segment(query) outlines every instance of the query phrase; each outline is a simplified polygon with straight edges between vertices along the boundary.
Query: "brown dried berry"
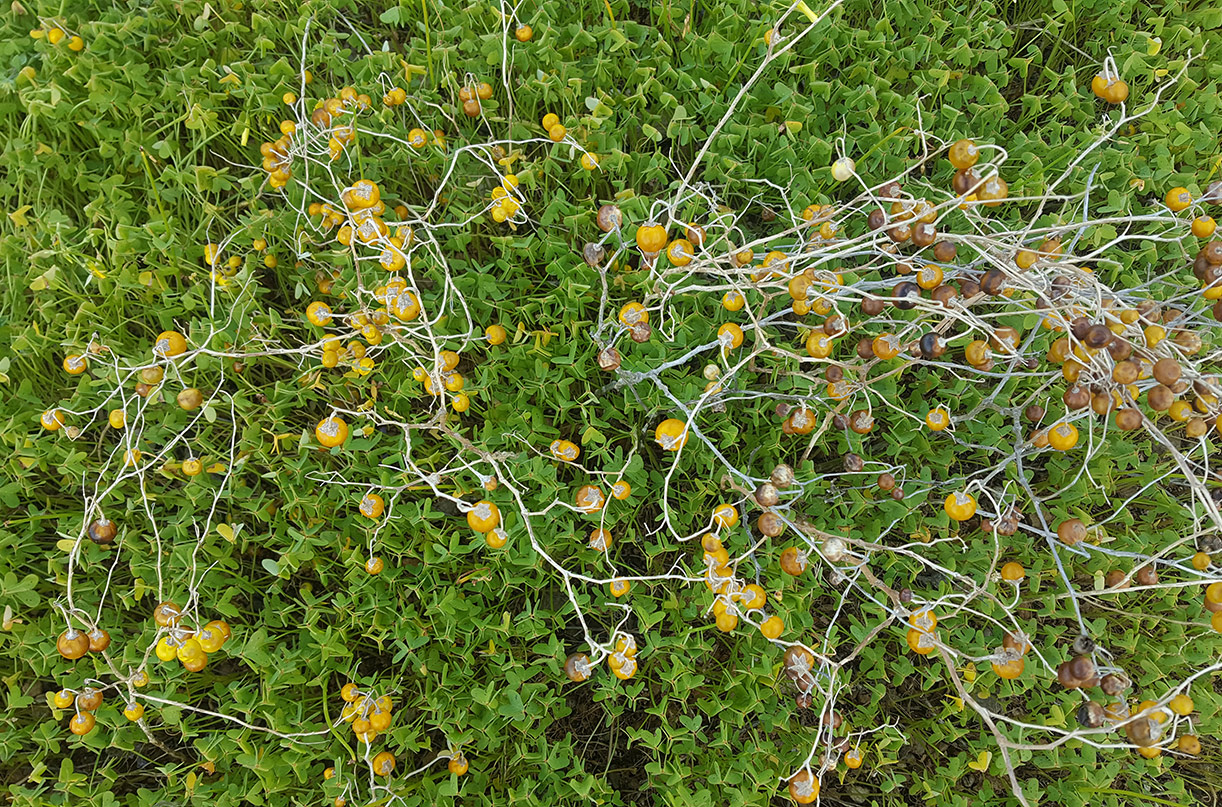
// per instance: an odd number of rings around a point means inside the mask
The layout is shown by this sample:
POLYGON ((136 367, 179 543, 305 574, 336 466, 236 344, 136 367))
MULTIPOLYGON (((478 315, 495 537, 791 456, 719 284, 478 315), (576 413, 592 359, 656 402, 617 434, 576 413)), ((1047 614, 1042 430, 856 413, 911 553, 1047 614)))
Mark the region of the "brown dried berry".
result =
POLYGON ((1077 717, 1080 724, 1087 728, 1097 728, 1103 725, 1105 718, 1104 708, 1099 704, 1093 701, 1088 701, 1078 708, 1077 717))
POLYGON ((1061 522, 1057 528, 1057 534, 1059 539, 1064 543, 1071 546, 1086 539, 1087 535, 1087 531, 1086 527, 1080 519, 1072 518, 1061 522))
POLYGON ((762 534, 771 537, 778 537, 785 531, 785 525, 782 519, 776 514, 772 512, 764 512, 759 518, 757 522, 757 527, 762 534))
POLYGON ((1001 294, 1005 285, 1006 277, 1005 273, 999 269, 994 268, 986 271, 980 281, 980 288, 984 293, 995 296, 1001 294))
POLYGON ((954 243, 946 240, 940 240, 934 246, 934 256, 936 260, 945 263, 951 262, 955 259, 957 252, 957 248, 954 243))
POLYGON ((1157 742, 1162 733, 1161 726, 1156 720, 1148 717, 1137 717, 1124 725, 1124 731, 1131 742, 1143 748, 1152 746, 1157 742))
POLYGON ((1108 344, 1106 349, 1114 361, 1119 362, 1125 361, 1132 355, 1133 347, 1131 343, 1124 339, 1120 338, 1115 338, 1108 344))
POLYGON ((1111 673, 1102 677, 1100 686, 1105 693, 1111 696, 1115 696, 1119 695, 1131 686, 1131 681, 1122 673, 1111 673))
POLYGON ((895 299, 895 308, 902 310, 911 310, 919 300, 921 290, 919 285, 910 281, 902 281, 894 286, 892 290, 892 295, 895 299))
POLYGON ((622 358, 618 350, 612 347, 602 350, 598 355, 598 362, 600 369, 609 372, 615 371, 621 366, 622 358))
POLYGON ((88 533, 91 540, 100 545, 112 543, 117 533, 117 527, 115 523, 103 517, 102 517, 90 523, 88 529, 88 533))
POLYGON ((980 177, 973 167, 957 171, 952 180, 952 187, 955 193, 961 195, 966 195, 972 192, 974 187, 980 184, 980 177))
POLYGON ((945 350, 945 344, 940 335, 935 332, 930 332, 923 335, 919 342, 920 355, 924 358, 930 360, 938 358, 944 354, 945 350))
POLYGON ((1093 349, 1101 349, 1111 342, 1113 335, 1111 331, 1105 325, 1097 324, 1091 326, 1087 331, 1083 338, 1083 342, 1089 347, 1093 349))
POLYGON ((822 725, 829 726, 834 730, 839 729, 843 723, 843 717, 837 709, 829 711, 825 711, 821 717, 822 725))
POLYGON ((1132 408, 1118 410, 1115 415, 1115 421, 1118 428, 1122 431, 1133 431, 1139 428, 1142 423, 1142 415, 1139 409, 1132 408))
POLYGON ((1182 370, 1179 364, 1173 358, 1161 358, 1153 366, 1152 371, 1154 378, 1161 384, 1167 387, 1172 387, 1181 377, 1182 370))
POLYGON ((1094 653, 1097 648, 1095 641, 1085 634, 1079 634, 1073 641, 1071 645, 1072 654, 1076 656, 1086 656, 1094 653))
POLYGON ((1174 402, 1175 397, 1171 390, 1160 384, 1151 388, 1147 393, 1147 403, 1154 411, 1165 411, 1169 409, 1174 402))
POLYGON ((1137 381, 1140 374, 1140 365, 1134 361, 1121 361, 1116 364, 1113 369, 1112 376, 1113 380, 1120 384, 1125 385, 1132 384, 1137 381))
POLYGON ((873 429, 874 423, 874 418, 868 410, 863 409, 856 410, 850 414, 849 419, 850 429, 858 434, 867 434, 873 429))
POLYGON ((766 482, 759 485, 754 492, 754 497, 757 503, 762 507, 768 508, 773 507, 779 502, 779 492, 776 486, 770 482, 766 482))
POLYGON ((1063 403, 1071 410, 1078 410, 1083 409, 1090 405, 1091 401, 1091 395, 1088 389, 1081 385, 1076 384, 1067 389, 1063 395, 1063 403))
POLYGON ((930 223, 920 222, 912 229, 911 238, 914 245, 921 248, 927 247, 933 244, 937 234, 937 229, 935 225, 930 223))
POLYGON ((945 306, 958 296, 959 292, 952 286, 948 284, 941 284, 931 291, 931 299, 938 304, 945 306))
POLYGON ((610 232, 622 226, 623 218, 623 214, 617 206, 608 204, 600 207, 597 213, 597 225, 604 232, 610 232))
POLYGON ((1205 256, 1209 263, 1215 265, 1222 265, 1222 241, 1212 241, 1204 247, 1201 251, 1205 256))
POLYGON ((795 483, 795 474, 791 466, 783 463, 777 465, 773 470, 770 476, 770 480, 778 489, 786 489, 795 483))
POLYGON ((583 248, 583 257, 587 264, 592 267, 596 267, 600 265, 605 256, 605 249, 599 244, 592 242, 587 242, 583 248))
POLYGON ((1082 684, 1072 673, 1070 666, 1071 661, 1065 661, 1058 665, 1056 672, 1058 681, 1061 685, 1067 689, 1076 689, 1082 684))

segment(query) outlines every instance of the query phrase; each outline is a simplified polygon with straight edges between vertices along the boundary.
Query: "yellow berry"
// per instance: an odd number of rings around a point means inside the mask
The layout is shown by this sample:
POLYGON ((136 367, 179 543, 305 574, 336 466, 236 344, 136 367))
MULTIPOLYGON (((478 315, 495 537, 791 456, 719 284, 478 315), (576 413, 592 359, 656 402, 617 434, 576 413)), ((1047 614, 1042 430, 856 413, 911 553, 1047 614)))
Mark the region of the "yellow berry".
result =
POLYGON ((767 638, 773 640, 777 639, 783 632, 784 628, 784 624, 780 617, 773 615, 764 620, 760 624, 760 632, 767 638))

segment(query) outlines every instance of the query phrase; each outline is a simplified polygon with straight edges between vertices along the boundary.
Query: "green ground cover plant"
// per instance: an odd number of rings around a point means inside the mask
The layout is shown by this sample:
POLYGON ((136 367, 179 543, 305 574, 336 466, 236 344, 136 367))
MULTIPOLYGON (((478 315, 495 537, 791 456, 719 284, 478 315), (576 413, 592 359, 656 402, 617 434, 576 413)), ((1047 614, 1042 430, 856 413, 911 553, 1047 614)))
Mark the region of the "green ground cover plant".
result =
POLYGON ((600 3, 77 2, 13 4, 0 22, 0 263, 1 508, 0 775, 13 805, 765 804, 1100 805, 1214 803, 1222 778, 1217 740, 1222 616, 1219 329, 1222 289, 1219 9, 1214 3, 1062 2, 600 3))

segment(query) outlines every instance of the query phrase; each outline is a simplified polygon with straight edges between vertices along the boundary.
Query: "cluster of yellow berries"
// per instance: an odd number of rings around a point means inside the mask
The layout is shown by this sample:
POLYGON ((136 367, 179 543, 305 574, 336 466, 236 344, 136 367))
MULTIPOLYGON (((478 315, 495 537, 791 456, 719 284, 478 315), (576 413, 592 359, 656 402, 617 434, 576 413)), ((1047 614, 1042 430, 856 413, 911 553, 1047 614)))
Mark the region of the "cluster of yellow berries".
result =
MULTIPOLYGON (((1196 705, 1187 693, 1176 693, 1164 707, 1151 699, 1129 705, 1123 694, 1133 683, 1124 673, 1100 670, 1090 655, 1095 646, 1085 637, 1080 637, 1073 645, 1073 656, 1057 666, 1056 673, 1059 684, 1069 690, 1086 690, 1099 688, 1105 695, 1118 698, 1103 705, 1093 700, 1085 700, 1078 709, 1077 719, 1084 728, 1095 729, 1111 723, 1126 740, 1136 746, 1139 754, 1149 760, 1160 756, 1164 748, 1159 743, 1172 716, 1187 717, 1193 713, 1196 705)), ((1180 753, 1197 756, 1201 750, 1199 738, 1185 733, 1179 737, 1175 747, 1180 753)))
MULTIPOLYGON (((1162 755, 1163 747, 1156 744, 1161 738, 1172 715, 1183 717, 1190 716, 1196 707, 1190 695, 1181 693, 1172 697, 1165 707, 1158 707, 1155 701, 1147 700, 1137 703, 1131 710, 1123 700, 1103 707, 1104 718, 1116 722, 1127 721, 1121 730, 1127 739, 1137 746, 1138 753, 1145 758, 1152 759, 1162 755), (1136 720, 1129 720, 1134 715, 1138 716, 1136 720)), ((1193 756, 1199 755, 1201 750, 1199 738, 1194 735, 1185 734, 1178 737, 1175 748, 1179 752, 1193 756)))
POLYGON ((908 618, 909 627, 906 636, 906 643, 911 650, 919 655, 927 655, 933 652, 936 647, 936 629, 938 621, 936 615, 930 610, 926 609, 911 613, 908 618))
MULTIPOLYGON (((602 511, 606 505, 606 497, 601 487, 594 485, 581 485, 574 496, 574 505, 581 513, 592 514, 602 511)), ((614 540, 611 532, 604 527, 596 527, 591 529, 588 542, 589 547, 597 552, 608 553, 614 540)), ((612 496, 618 500, 625 500, 630 496, 632 488, 628 482, 621 480, 614 483, 611 487, 612 496)), ((629 580, 615 579, 608 584, 610 593, 617 598, 626 595, 630 589, 629 580)))
MULTIPOLYGON (((204 262, 210 268, 212 280, 221 286, 226 286, 231 278, 235 276, 244 263, 243 256, 233 255, 223 262, 220 261, 221 245, 210 243, 204 246, 204 262)), ((269 270, 278 267, 278 258, 273 254, 267 253, 267 241, 262 238, 255 238, 252 243, 253 249, 259 253, 264 253, 262 262, 269 270)))
MULTIPOLYGON (((67 689, 61 689, 52 695, 52 701, 55 708, 64 709, 75 707, 75 713, 68 723, 72 735, 83 736, 91 732, 96 726, 96 718, 93 713, 103 704, 103 692, 99 689, 88 686, 77 692, 67 689)), ((135 704, 139 709, 139 716, 128 719, 137 720, 143 715, 143 707, 135 704)))
MULTIPOLYGON (((484 536, 485 541, 488 547, 494 549, 504 548, 508 541, 508 535, 502 524, 499 509, 495 503, 485 499, 476 503, 466 512, 467 525, 475 532, 484 536)), ((492 488, 496 487, 495 482, 489 482, 492 488)))
MULTIPOLYGON (((380 734, 389 730, 393 720, 393 701, 388 695, 376 696, 362 692, 354 683, 348 682, 341 689, 341 696, 345 703, 340 715, 344 721, 350 723, 355 736, 359 741, 369 744, 380 734)), ((386 777, 394 768, 394 757, 386 751, 374 758, 374 773, 386 777)))
POLYGON ((44 25, 30 31, 30 36, 35 39, 45 39, 50 45, 57 45, 66 38, 68 48, 75 53, 83 50, 85 46, 84 40, 78 35, 69 33, 66 29, 55 23, 44 23, 44 25))
POLYGON ((563 462, 575 462, 580 455, 581 451, 580 447, 568 440, 562 439, 557 439, 550 444, 549 449, 552 456, 557 460, 563 462))
MULTIPOLYGON (((607 657, 608 666, 619 680, 628 680, 634 677, 639 668, 636 657, 638 650, 637 642, 631 634, 617 634, 613 650, 607 657)), ((595 666, 587 654, 578 652, 567 657, 564 664, 564 671, 569 680, 580 683, 589 679, 593 673, 595 666)))
POLYGON ((1119 104, 1125 102, 1129 95, 1129 88, 1126 82, 1118 77, 1110 75, 1106 71, 1093 76, 1091 83, 1091 90, 1099 98, 1111 104, 1119 104))
POLYGON ((406 90, 396 86, 387 91, 383 96, 383 104, 388 107, 398 106, 406 103, 406 90))
POLYGON ((372 100, 367 94, 359 93, 352 86, 344 86, 338 96, 318 101, 311 115, 311 122, 323 130, 328 130, 328 150, 331 161, 337 161, 342 155, 346 147, 355 142, 356 136, 355 116, 372 108, 372 100))
MULTIPOLYGON (((172 358, 185 352, 187 348, 186 338, 176 331, 167 331, 158 335, 153 351, 157 358, 172 358)), ((164 378, 164 367, 155 365, 141 369, 135 389, 136 394, 146 399, 164 378)), ((186 411, 194 411, 204 404, 204 394, 197 388, 189 387, 179 392, 176 397, 177 404, 186 411)), ((60 409, 52 408, 40 414, 40 424, 46 431, 57 431, 66 425, 65 415, 60 409)), ((63 369, 70 375, 81 375, 88 369, 87 356, 69 353, 62 362, 63 369)), ((113 409, 108 414, 108 422, 111 428, 122 431, 126 426, 126 413, 121 409, 113 409)), ((138 449, 132 449, 124 452, 124 466, 134 466, 140 461, 141 453, 138 449)), ((67 430, 69 437, 75 439, 80 430, 70 425, 67 430)), ((107 349, 93 343, 90 347, 90 353, 98 353, 107 349)))
MULTIPOLYGON (((367 179, 360 179, 341 192, 341 199, 346 209, 344 220, 350 222, 341 225, 335 239, 344 246, 351 246, 354 239, 367 246, 389 243, 389 254, 379 255, 379 263, 388 271, 397 271, 406 265, 406 256, 401 252, 410 246, 411 232, 409 228, 392 236, 388 226, 382 217, 388 208, 381 196, 381 190, 377 183, 367 179)), ((328 220, 334 220, 339 211, 329 211, 328 220)), ((318 214, 327 213, 320 204, 318 214)))
POLYGON ((520 195, 516 193, 519 183, 518 177, 513 173, 504 175, 501 181, 490 193, 492 201, 490 209, 490 216, 496 223, 502 223, 512 218, 521 208, 520 195))
POLYGON ((181 627, 182 611, 174 602, 165 601, 156 606, 153 613, 154 623, 167 631, 158 641, 155 647, 155 654, 163 662, 179 661, 185 669, 191 672, 199 672, 205 668, 210 654, 218 652, 232 635, 228 624, 221 620, 210 621, 201 629, 194 631, 181 627))
MULTIPOLYGON (((450 401, 454 411, 460 413, 466 412, 470 406, 469 396, 462 391, 466 385, 466 378, 456 369, 462 358, 457 352, 443 349, 440 353, 440 381, 445 390, 454 394, 450 401)), ((422 384, 426 392, 435 397, 440 396, 441 392, 432 375, 423 367, 419 366, 413 369, 413 378, 422 384)))
POLYGON ((541 119, 541 124, 549 139, 553 142, 560 142, 564 140, 567 134, 567 129, 560 121, 559 116, 554 113, 548 113, 541 119))
MULTIPOLYGON (((722 531, 728 532, 738 525, 740 517, 737 507, 728 503, 723 503, 715 507, 711 516, 713 531, 701 536, 702 561, 706 586, 715 596, 712 611, 717 629, 728 634, 737 628, 740 616, 752 611, 761 612, 759 631, 769 640, 779 639, 785 627, 781 617, 762 613, 767 600, 765 589, 755 583, 747 583, 737 578, 720 535, 722 531)), ((790 547, 781 554, 781 566, 788 573, 797 575, 806 569, 806 555, 790 547)), ((783 525, 778 516, 766 508, 759 520, 759 527, 771 537, 779 536, 782 530, 774 529, 773 521, 783 525)))
POLYGON ((430 135, 428 131, 422 128, 417 127, 411 129, 408 134, 407 141, 412 148, 419 150, 430 144, 442 149, 445 149, 445 134, 441 129, 433 130, 430 142, 430 135))
POLYGON ((283 188, 291 179, 293 175, 292 169, 291 136, 296 132, 296 124, 292 121, 286 120, 281 122, 280 127, 282 135, 274 141, 261 143, 260 152, 263 158, 261 166, 268 176, 268 183, 272 188, 277 189, 283 188))
MULTIPOLYGON (((586 484, 579 487, 574 498, 574 506, 580 513, 593 514, 601 511, 606 506, 607 500, 602 488, 596 485, 586 484)), ((575 462, 582 452, 575 443, 565 439, 556 439, 549 446, 549 452, 556 461, 567 463, 575 462)), ((591 530, 589 537, 589 547, 599 552, 607 553, 613 542, 612 532, 602 527, 596 527, 591 530)), ((631 495, 632 489, 631 484, 625 480, 618 480, 612 484, 610 489, 612 497, 618 500, 625 500, 631 495)), ((608 584, 610 593, 617 598, 627 594, 631 588, 629 580, 615 579, 608 584)))
MULTIPOLYGON (((1007 680, 1013 680, 1019 677, 1025 669, 1025 656, 1032 646, 1025 636, 1017 635, 1008 632, 1004 635, 1002 646, 994 651, 993 657, 990 663, 993 670, 1000 678, 1007 680)), ((1002 579, 1012 579, 1016 573, 1019 580, 1025 573, 1017 563, 1008 563, 1002 570, 1002 579), (1007 577, 1007 567, 1017 566, 1019 571, 1009 570, 1010 577, 1007 577)))

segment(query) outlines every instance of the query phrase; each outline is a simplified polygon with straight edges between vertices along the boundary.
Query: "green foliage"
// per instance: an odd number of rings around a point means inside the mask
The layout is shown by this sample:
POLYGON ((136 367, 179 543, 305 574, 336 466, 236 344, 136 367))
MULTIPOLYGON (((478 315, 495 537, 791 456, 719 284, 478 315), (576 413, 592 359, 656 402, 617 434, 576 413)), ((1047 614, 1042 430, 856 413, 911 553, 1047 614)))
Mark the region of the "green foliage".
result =
MULTIPOLYGON (((463 351, 472 411, 446 422, 488 452, 504 452, 529 511, 570 498, 585 476, 538 455, 556 437, 581 444, 584 467, 625 475, 635 493, 607 509, 617 565, 626 574, 663 575, 693 550, 658 529, 673 458, 652 444, 654 425, 677 410, 656 384, 608 389, 589 335, 600 319, 601 277, 579 258, 600 204, 615 200, 634 229, 676 185, 767 51, 763 36, 783 9, 735 0, 525 4, 533 41, 505 43, 497 4, 390 3, 72 2, 15 9, 0 24, 0 201, 1 438, 7 457, 0 480, 0 605, 13 609, 0 641, 7 710, 0 717, 0 771, 14 805, 319 804, 341 794, 343 778, 323 782, 326 765, 349 771, 358 746, 345 725, 295 744, 192 710, 148 703, 151 743, 110 691, 93 733, 75 739, 48 695, 90 677, 113 681, 95 656, 68 663, 54 651, 71 560, 62 541, 81 535, 83 502, 116 479, 124 446, 105 414, 122 404, 111 363, 142 364, 158 332, 175 328, 211 351, 156 391, 139 439, 159 462, 111 490, 101 507, 120 526, 126 552, 111 573, 113 549, 82 542, 73 575, 77 603, 109 629, 117 668, 138 668, 157 633, 149 617, 159 589, 182 602, 194 575, 207 569, 199 610, 233 625, 235 636, 202 674, 153 662, 148 694, 280 732, 321 731, 336 722, 346 680, 393 693, 397 724, 380 740, 409 772, 449 746, 462 747, 472 767, 461 779, 436 768, 394 784, 409 806, 448 800, 519 804, 768 804, 809 752, 819 714, 796 709, 778 648, 749 628, 718 634, 706 613, 713 599, 702 584, 638 583, 629 595, 642 672, 619 682, 604 667, 584 685, 563 677, 564 657, 587 646, 562 580, 533 550, 504 487, 497 495, 513 538, 505 550, 490 551, 446 500, 419 484, 394 499, 389 527, 378 529, 355 512, 364 488, 405 486, 403 434, 394 428, 355 433, 341 451, 319 452, 313 426, 336 405, 426 421, 431 403, 405 361, 384 353, 372 375, 322 369, 300 354, 244 356, 260 344, 312 344, 323 335, 303 319, 320 274, 338 273, 328 300, 338 309, 360 292, 350 253, 320 239, 295 255, 303 184, 269 190, 257 146, 277 136, 287 91, 302 95, 302 44, 311 103, 350 85, 374 97, 363 126, 404 136, 414 119, 380 102, 379 74, 393 75, 426 127, 445 131, 445 151, 359 136, 354 169, 418 212, 444 192, 438 220, 465 223, 432 232, 476 326, 503 323, 510 342, 463 351), (481 215, 496 177, 474 156, 450 161, 464 144, 536 138, 549 111, 602 160, 600 172, 583 172, 568 144, 510 150, 532 223, 512 230, 481 215), (242 264, 224 288, 211 284, 203 247, 231 235, 242 264), (455 92, 468 74, 495 87, 478 123, 461 115, 455 92), (42 14, 84 37, 82 53, 27 36, 42 14), (94 340, 110 350, 83 375, 66 376, 59 363, 94 340), (39 415, 52 406, 73 413, 80 439, 40 430, 39 415), (219 391, 196 417, 173 404, 181 385, 219 391), (378 577, 363 572, 371 539, 387 567, 378 577), (180 471, 189 456, 211 470, 193 478, 180 471), (262 237, 277 266, 247 248, 262 237)), ((1089 81, 1110 49, 1139 104, 1209 45, 1158 106, 1070 175, 1079 189, 1094 170, 1094 214, 1128 216, 1177 183, 1197 192, 1218 175, 1222 12, 1209 3, 922 2, 847 3, 767 70, 722 129, 696 177, 721 191, 751 237, 767 234, 764 205, 786 216, 844 196, 827 171, 841 137, 864 178, 887 178, 908 169, 931 137, 1003 144, 1012 196, 1040 196, 1105 126, 1089 81)), ((994 460, 967 446, 1012 446, 1015 426, 996 411, 957 425, 956 440, 938 439, 918 424, 933 399, 970 411, 995 391, 965 377, 912 370, 877 385, 879 426, 869 437, 831 431, 812 449, 781 434, 768 398, 705 413, 698 425, 731 465, 764 476, 778 461, 819 482, 807 490, 808 515, 822 531, 917 546, 932 563, 973 574, 991 565, 992 541, 951 524, 940 507, 947 489, 994 460), (834 475, 846 450, 907 469, 909 496, 900 503, 834 475)), ((958 696, 942 663, 907 653, 901 628, 888 626, 844 672, 843 710, 853 728, 897 727, 869 736, 866 766, 824 775, 825 804, 1016 804, 994 738, 958 696)), ((1104 521, 1133 496, 1102 534, 1109 548, 1150 556, 1197 529, 1180 478, 1148 441, 1115 437, 1082 468, 1081 453, 1042 459, 1022 477, 1047 496, 1050 517, 1104 521)), ((1218 696, 1207 680, 1193 689, 1202 757, 1151 760, 1074 741, 1014 758, 1026 797, 1043 805, 1202 804, 1218 791, 1218 696)), ((1136 693, 1153 699, 1217 658, 1192 587, 1084 599, 1084 616, 1134 677, 1136 693)), ((842 601, 831 579, 782 575, 779 542, 757 552, 761 581, 793 637, 846 656, 886 615, 859 599, 831 622, 842 601)), ((1055 663, 1067 657, 1077 624, 1048 547, 1020 533, 1002 550, 1029 573, 1015 612, 1055 663)), ((1029 723, 1072 727, 1079 699, 1034 670, 1009 683, 979 664, 960 667, 972 696, 1029 723)), ((729 315, 706 293, 671 302, 665 338, 623 347, 625 371, 647 371, 709 341, 729 315)), ((693 440, 673 475, 665 508, 681 534, 698 532, 727 492, 713 451, 693 440)), ((583 540, 598 518, 555 510, 537 540, 553 557, 597 577, 607 568, 583 540)), ((884 554, 873 570, 885 583, 935 599, 952 591, 906 556, 884 554)), ((1130 286, 1180 254, 1172 244, 1117 252, 1108 280, 1130 286)), ((622 617, 604 586, 578 586, 574 595, 594 634, 605 637, 622 617)), ((621 259, 610 276, 610 311, 655 289, 637 259, 621 259)), ((411 457, 425 474, 451 468, 457 444, 422 432, 411 457)), ((775 395, 809 393, 812 383, 765 358, 753 383, 775 395)), ((659 377, 674 400, 695 400, 706 384, 690 361, 659 377)), ((1079 589, 1098 589, 1114 561, 1100 554, 1066 560, 1079 589)), ((979 658, 1001 642, 997 631, 964 623, 955 646, 979 658)), ((472 475, 446 474, 440 489, 470 502, 482 495, 472 475)), ((1017 403, 1040 385, 1017 377, 997 394, 1017 403)), ((945 186, 952 172, 942 159, 927 166, 945 186)), ((1020 485, 1018 469, 1006 465, 997 484, 1020 485)), ((1084 236, 1094 246, 1115 235, 1101 226, 1084 236)), ((1040 224, 1061 224, 1075 212, 1054 210, 1040 224)), ((1003 610, 984 598, 974 606, 996 618, 1003 610)), ((1020 222, 1034 207, 997 212, 1020 222)))

